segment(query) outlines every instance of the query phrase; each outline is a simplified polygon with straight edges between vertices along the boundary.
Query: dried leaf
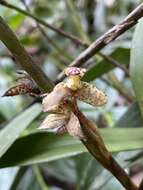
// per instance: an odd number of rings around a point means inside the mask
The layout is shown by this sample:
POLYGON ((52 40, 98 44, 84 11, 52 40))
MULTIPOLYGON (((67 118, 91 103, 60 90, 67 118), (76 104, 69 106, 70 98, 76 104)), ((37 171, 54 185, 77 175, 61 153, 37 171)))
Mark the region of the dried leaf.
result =
POLYGON ((77 91, 76 96, 78 99, 93 106, 104 106, 102 105, 106 104, 107 100, 107 96, 101 91, 94 86, 85 82, 82 82, 82 85, 83 87, 77 91))
POLYGON ((55 87, 51 93, 50 93, 44 98, 42 103, 43 107, 43 111, 45 112, 52 111, 56 111, 58 109, 63 108, 58 106, 64 101, 62 100, 66 99, 70 94, 70 93, 69 89, 65 87, 65 83, 62 82, 57 85, 55 87))
POLYGON ((20 77, 17 81, 17 84, 6 91, 3 96, 13 96, 25 94, 33 92, 35 88, 35 86, 32 80, 28 78, 24 77, 21 78, 20 77))
POLYGON ((68 133, 72 136, 78 139, 82 139, 85 138, 83 133, 78 119, 74 113, 72 111, 70 117, 68 124, 66 126, 68 133))
POLYGON ((62 127, 66 125, 68 121, 69 117, 69 115, 61 114, 49 114, 45 119, 41 125, 40 125, 39 129, 57 129, 57 130, 62 127))
POLYGON ((24 84, 19 84, 17 85, 12 87, 5 92, 3 96, 13 96, 29 93, 31 90, 31 86, 30 88, 28 84, 28 86, 24 84))

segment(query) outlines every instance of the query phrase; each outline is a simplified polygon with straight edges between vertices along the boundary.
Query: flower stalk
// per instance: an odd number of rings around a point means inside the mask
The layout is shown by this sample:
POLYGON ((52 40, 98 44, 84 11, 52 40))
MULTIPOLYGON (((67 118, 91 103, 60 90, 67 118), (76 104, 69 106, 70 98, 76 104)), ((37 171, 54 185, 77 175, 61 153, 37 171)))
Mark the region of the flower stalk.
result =
POLYGON ((75 115, 78 117, 78 118, 82 127, 82 129, 86 138, 86 141, 82 140, 82 142, 93 156, 96 160, 115 176, 122 185, 128 190, 138 190, 138 189, 134 183, 133 183, 128 175, 116 161, 109 152, 106 147, 101 136, 97 127, 96 124, 87 119, 82 112, 79 111, 75 103, 73 107, 75 115))

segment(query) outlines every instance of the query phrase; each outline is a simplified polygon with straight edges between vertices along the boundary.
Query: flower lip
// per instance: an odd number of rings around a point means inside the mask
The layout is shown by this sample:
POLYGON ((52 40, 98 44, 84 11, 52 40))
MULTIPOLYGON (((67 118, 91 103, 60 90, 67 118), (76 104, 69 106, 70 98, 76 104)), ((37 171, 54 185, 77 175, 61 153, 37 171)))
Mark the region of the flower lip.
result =
POLYGON ((86 71, 87 70, 83 68, 73 67, 69 67, 65 69, 65 74, 68 76, 75 76, 76 75, 83 76, 86 71))

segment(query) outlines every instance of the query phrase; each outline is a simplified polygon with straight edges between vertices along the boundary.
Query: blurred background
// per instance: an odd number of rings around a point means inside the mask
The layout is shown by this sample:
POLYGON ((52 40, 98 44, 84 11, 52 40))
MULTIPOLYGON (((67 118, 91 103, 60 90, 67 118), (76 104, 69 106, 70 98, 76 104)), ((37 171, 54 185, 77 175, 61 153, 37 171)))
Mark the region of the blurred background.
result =
MULTIPOLYGON (((22 133, 20 137, 12 146, 0 160, 0 190, 76 190, 121 190, 123 189, 117 180, 113 177, 82 147, 72 150, 72 144, 75 141, 67 136, 61 137, 66 146, 60 144, 60 138, 51 134, 41 133, 36 129, 47 114, 41 113, 41 107, 37 107, 37 111, 27 126, 29 126, 22 133), (49 145, 52 150, 50 154, 45 147, 49 145), (32 154, 25 155, 26 149, 32 154), (45 136, 40 135, 49 135, 49 139, 45 136), (20 165, 27 165, 21 167, 20 165)), ((100 128, 110 128, 111 133, 108 133, 108 137, 104 133, 106 140, 111 135, 110 148, 117 160, 129 174, 137 185, 143 177, 142 151, 138 150, 131 150, 133 147, 127 147, 130 143, 126 143, 126 148, 122 147, 122 143, 116 142, 113 129, 117 127, 140 127, 142 124, 142 119, 140 115, 138 106, 135 102, 135 98, 129 74, 130 50, 134 29, 133 27, 102 50, 101 54, 97 54, 93 59, 87 62, 84 66, 88 68, 88 72, 83 79, 94 84, 108 95, 108 102, 106 106, 99 108, 95 108, 79 101, 79 107, 87 117, 96 122, 100 128), (124 68, 115 67, 114 61, 124 68), (123 151, 128 149, 131 151, 123 151), (133 156, 135 158, 130 160, 133 156)), ((113 26, 120 22, 124 18, 137 6, 143 1, 139 0, 67 0, 11 0, 7 2, 27 12, 48 23, 67 32, 76 36, 84 42, 89 43, 95 40, 113 26)), ((30 17, 23 14, 19 11, 0 5, 0 14, 16 34, 27 51, 40 66, 48 77, 54 82, 58 74, 74 60, 85 48, 62 36, 56 32, 40 24, 30 17)), ((1 131, 10 124, 17 115, 20 116, 29 105, 33 105, 34 98, 26 95, 11 97, 0 97, 0 125, 1 131)), ((0 95, 2 96, 8 88, 16 84, 16 70, 22 69, 16 63, 14 58, 4 45, 0 42, 0 95)), ((20 124, 26 121, 27 116, 23 116, 18 124, 12 124, 20 128, 20 124)), ((121 139, 127 139, 129 135, 124 136, 124 133, 121 139)))

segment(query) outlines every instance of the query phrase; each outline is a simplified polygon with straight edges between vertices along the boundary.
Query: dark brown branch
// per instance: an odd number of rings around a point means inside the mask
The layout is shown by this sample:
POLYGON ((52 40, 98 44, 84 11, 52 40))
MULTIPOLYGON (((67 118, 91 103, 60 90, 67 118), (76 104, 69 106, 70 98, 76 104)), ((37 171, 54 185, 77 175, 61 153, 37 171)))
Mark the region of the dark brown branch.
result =
POLYGON ((104 167, 114 175, 127 190, 136 190, 138 189, 131 180, 129 176, 127 174, 122 168, 116 161, 108 151, 104 143, 97 127, 96 124, 95 124, 86 118, 78 109, 76 105, 74 105, 73 110, 80 122, 84 133, 86 137, 86 140, 82 140, 83 144, 87 147, 88 151, 93 155, 95 159, 101 163, 104 167))
MULTIPOLYGON (((85 50, 69 65, 72 66, 79 66, 79 67, 83 65, 86 61, 93 57, 96 53, 107 45, 118 37, 129 29, 136 24, 138 20, 142 17, 143 17, 143 3, 141 3, 138 7, 129 14, 123 21, 116 25, 108 31, 95 41, 85 50)), ((57 82, 63 80, 65 76, 64 77, 64 73, 62 73, 58 76, 57 81, 57 82)))
POLYGON ((2 18, 1 16, 0 18, 0 39, 6 46, 11 52, 23 69, 29 73, 29 74, 35 81, 40 88, 42 90, 46 92, 49 91, 51 91, 53 87, 53 83, 50 80, 44 73, 38 65, 33 61, 31 56, 28 54, 24 48, 20 43, 18 39, 14 33, 5 22, 2 18))
MULTIPOLYGON (((78 15, 73 1, 69 0, 65 0, 67 7, 68 8, 70 12, 69 14, 71 15, 73 23, 74 23, 75 27, 77 30, 81 38, 82 39, 86 42, 84 47, 87 48, 89 47, 91 43, 90 41, 91 41, 87 34, 86 33, 83 29, 83 27, 82 27, 80 19, 78 15)), ((108 62, 106 63, 109 63, 116 67, 118 67, 122 70, 123 70, 126 75, 129 76, 129 73, 127 69, 125 68, 127 67, 125 67, 117 61, 112 58, 112 57, 108 55, 109 56, 102 54, 104 53, 98 53, 99 57, 100 56, 108 62)), ((83 44, 79 44, 82 46, 83 46, 83 44)), ((92 6, 94 3, 96 2, 92 3, 92 6)), ((85 65, 84 66, 85 68, 85 65)))
MULTIPOLYGON (((83 40, 82 40, 75 36, 62 30, 57 28, 42 20, 33 15, 28 11, 23 10, 3 0, 0 0, 0 4, 7 7, 15 10, 23 14, 32 18, 42 25, 47 27, 52 30, 69 39, 73 41, 74 43, 84 47, 85 48, 89 47, 91 45, 87 43, 83 40)), ((107 61, 115 66, 116 66, 123 70, 127 75, 128 76, 129 74, 127 69, 115 60, 113 60, 113 58, 109 56, 100 53, 100 56, 107 60, 107 61)), ((63 79, 62 78, 59 80, 56 81, 59 82, 63 79)), ((24 1, 23 2, 26 6, 27 9, 27 6, 24 1)))

